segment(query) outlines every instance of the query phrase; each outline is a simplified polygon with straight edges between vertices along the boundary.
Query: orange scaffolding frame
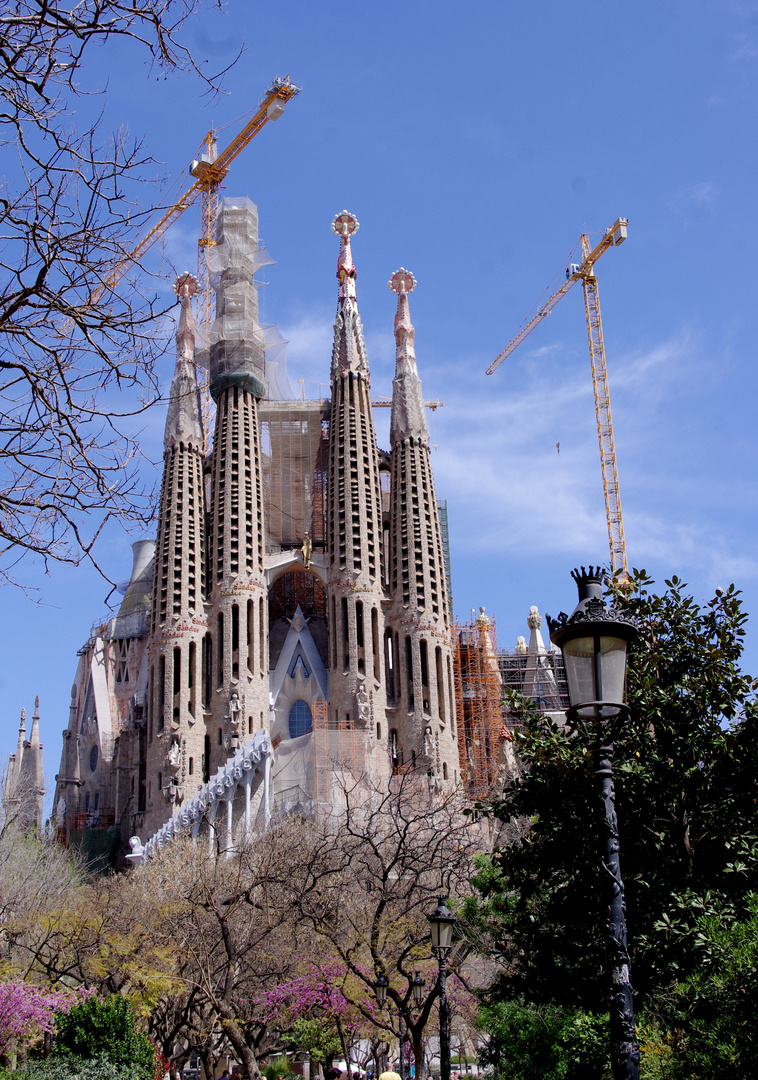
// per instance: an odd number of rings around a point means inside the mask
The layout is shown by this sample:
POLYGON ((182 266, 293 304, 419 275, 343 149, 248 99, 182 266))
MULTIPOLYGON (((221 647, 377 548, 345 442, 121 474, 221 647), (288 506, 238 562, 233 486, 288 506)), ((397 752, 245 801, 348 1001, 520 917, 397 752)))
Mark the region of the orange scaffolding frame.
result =
POLYGON ((483 798, 489 795, 496 781, 500 748, 500 733, 503 726, 501 675, 499 671, 495 620, 487 617, 482 610, 477 620, 467 624, 456 622, 454 632, 454 674, 460 767, 462 781, 469 796, 473 798, 483 798))

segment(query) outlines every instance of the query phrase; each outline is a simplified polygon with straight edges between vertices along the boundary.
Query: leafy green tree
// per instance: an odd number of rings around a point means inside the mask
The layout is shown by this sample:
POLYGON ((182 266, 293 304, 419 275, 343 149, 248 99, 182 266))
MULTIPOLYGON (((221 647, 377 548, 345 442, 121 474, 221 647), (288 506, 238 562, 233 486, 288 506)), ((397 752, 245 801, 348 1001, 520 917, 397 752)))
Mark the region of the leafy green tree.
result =
POLYGON ((261 1071, 266 1080, 288 1080, 295 1075, 292 1070, 291 1064, 288 1058, 284 1053, 262 1066, 261 1071))
POLYGON ((138 1080, 154 1080, 157 1062, 156 1050, 148 1037, 137 1030, 134 1012, 128 999, 119 995, 113 995, 105 999, 92 996, 70 1009, 67 1015, 61 1014, 56 1019, 52 1057, 59 1058, 88 1060, 96 1058, 104 1058, 118 1068, 133 1067, 138 1080))
POLYGON ((758 894, 750 893, 741 904, 728 903, 710 893, 703 897, 683 897, 682 902, 698 913, 693 934, 689 933, 685 921, 679 929, 667 922, 661 928, 668 935, 682 934, 697 956, 697 965, 689 976, 677 985, 663 1009, 673 1033, 670 1077, 680 1080, 695 1080, 706 1075, 712 1080, 741 1080, 754 1074, 758 1050, 758 1030, 755 1019, 758 1008, 758 894))
MULTIPOLYGON (((676 576, 667 582, 662 596, 650 591, 651 579, 635 570, 630 594, 615 601, 638 618, 642 629, 629 658, 628 698, 633 717, 617 737, 615 757, 616 791, 634 982, 639 1004, 659 1007, 699 966, 703 958, 691 947, 699 912, 681 898, 711 894, 735 905, 758 887, 758 828, 755 781, 758 770, 758 714, 753 696, 753 682, 739 668, 747 617, 734 586, 718 591, 709 604, 698 606, 676 576)), ((513 841, 481 862, 475 882, 480 895, 464 908, 473 928, 503 963, 495 989, 502 998, 601 1013, 606 1009, 598 837, 592 757, 580 735, 527 709, 523 729, 515 736, 524 768, 491 811, 506 824, 513 841)))
POLYGON ((310 1059, 315 1065, 328 1064, 336 1057, 342 1053, 342 1045, 337 1025, 333 1020, 321 1017, 300 1016, 292 1022, 286 1038, 300 1050, 308 1054, 310 1059))
POLYGON ((569 1080, 606 1080, 610 1075, 610 1060, 607 1035, 608 1017, 591 1015, 569 1010, 555 1005, 527 1005, 521 1001, 501 1001, 482 1008, 479 1020, 490 1035, 489 1043, 480 1054, 480 1062, 491 1067, 495 1080, 569 1080))

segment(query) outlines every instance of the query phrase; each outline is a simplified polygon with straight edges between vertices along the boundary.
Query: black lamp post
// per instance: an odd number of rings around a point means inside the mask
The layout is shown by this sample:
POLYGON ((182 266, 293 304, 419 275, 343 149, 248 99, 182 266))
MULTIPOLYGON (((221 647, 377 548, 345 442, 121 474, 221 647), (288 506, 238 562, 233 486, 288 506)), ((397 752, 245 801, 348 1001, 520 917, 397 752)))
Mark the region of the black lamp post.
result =
MULTIPOLYGON (((394 1011, 391 1005, 387 1005, 387 991, 389 984, 386 976, 382 975, 377 978, 375 989, 375 993, 378 1005, 382 1009, 386 1005, 391 1015, 394 1011)), ((399 1026, 400 1066, 400 1072, 401 1080, 406 1080, 406 1075, 404 1055, 404 1042, 403 1017, 401 1009, 398 1006, 397 1011, 399 1026)))
POLYGON ((572 614, 550 622, 551 641, 562 648, 568 684, 570 705, 567 715, 569 722, 578 727, 592 749, 600 799, 602 839, 602 879, 608 905, 607 944, 610 972, 609 1006, 612 1068, 614 1080, 639 1080, 639 1049, 635 1031, 630 959, 627 944, 623 882, 620 874, 619 843, 613 779, 613 745, 618 726, 629 718, 629 709, 623 702, 626 673, 627 648, 638 632, 635 622, 622 612, 604 602, 601 569, 590 567, 586 570, 571 572, 579 591, 579 603, 572 614))
POLYGON ((438 960, 439 968, 438 982, 439 990, 440 1040, 440 1072, 441 1080, 450 1080, 450 1045, 448 1004, 446 993, 446 961, 452 947, 453 928, 457 918, 446 907, 446 897, 440 897, 438 903, 438 907, 428 918, 430 924, 431 942, 432 949, 438 960))

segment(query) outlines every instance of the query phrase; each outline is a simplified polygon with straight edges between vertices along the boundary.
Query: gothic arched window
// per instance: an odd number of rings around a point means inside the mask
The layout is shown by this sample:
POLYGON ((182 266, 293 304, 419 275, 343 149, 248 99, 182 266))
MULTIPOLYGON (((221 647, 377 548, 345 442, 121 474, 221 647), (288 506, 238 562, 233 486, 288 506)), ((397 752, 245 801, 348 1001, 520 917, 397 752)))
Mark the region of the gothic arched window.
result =
POLYGON ((309 733, 312 731, 312 715, 310 706, 302 699, 295 702, 290 709, 289 718, 289 732, 291 738, 296 738, 309 733))

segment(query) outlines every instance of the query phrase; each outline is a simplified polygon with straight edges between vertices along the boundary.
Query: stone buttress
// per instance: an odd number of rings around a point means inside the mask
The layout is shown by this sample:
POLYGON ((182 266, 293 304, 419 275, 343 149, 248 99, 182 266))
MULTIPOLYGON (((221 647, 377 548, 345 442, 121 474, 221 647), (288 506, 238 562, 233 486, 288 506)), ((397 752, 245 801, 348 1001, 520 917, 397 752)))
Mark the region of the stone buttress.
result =
POLYGON ((396 372, 394 377, 390 429, 391 491, 388 572, 391 601, 388 613, 385 641, 390 747, 396 767, 416 767, 433 774, 435 786, 457 783, 458 754, 456 736, 451 627, 443 545, 430 458, 429 434, 414 347, 415 332, 410 318, 408 297, 416 283, 413 275, 401 268, 393 274, 388 286, 399 298, 394 327, 396 343, 396 372))
POLYGON ((329 442, 328 527, 328 593, 330 636, 330 726, 366 730, 372 769, 385 774, 389 769, 387 734, 384 722, 386 699, 382 662, 384 627, 382 569, 382 511, 378 454, 370 397, 369 369, 357 301, 350 237, 359 229, 354 216, 344 211, 336 217, 331 229, 341 238, 337 273, 339 288, 331 371, 332 400, 329 442))
POLYGON ((161 825, 202 783, 205 728, 201 691, 202 675, 201 663, 206 624, 204 604, 205 584, 204 535, 205 530, 203 433, 199 395, 194 362, 195 335, 190 303, 197 286, 194 278, 186 273, 176 280, 175 289, 182 308, 176 336, 177 354, 164 435, 164 465, 154 562, 149 663, 146 779, 147 791, 145 826, 149 832, 161 825))

